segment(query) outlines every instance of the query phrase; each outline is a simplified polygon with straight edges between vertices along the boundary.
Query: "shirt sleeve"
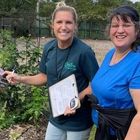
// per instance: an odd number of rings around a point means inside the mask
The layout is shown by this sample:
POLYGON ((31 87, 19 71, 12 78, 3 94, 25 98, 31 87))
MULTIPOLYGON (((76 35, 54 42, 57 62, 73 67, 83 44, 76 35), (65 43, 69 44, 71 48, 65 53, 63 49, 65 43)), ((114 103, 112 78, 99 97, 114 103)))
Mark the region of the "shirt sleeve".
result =
POLYGON ((39 71, 46 74, 46 58, 45 60, 46 56, 46 52, 44 48, 43 52, 40 63, 39 64, 39 71))
POLYGON ((97 71, 99 67, 96 59, 95 54, 91 48, 88 48, 87 51, 83 52, 82 57, 81 55, 80 67, 81 67, 84 74, 84 76, 85 74, 87 78, 91 81, 97 71))
POLYGON ((43 52, 39 66, 40 73, 41 72, 47 74, 47 69, 46 64, 48 60, 48 55, 51 50, 52 52, 56 45, 56 40, 54 39, 45 44, 43 51, 43 52))

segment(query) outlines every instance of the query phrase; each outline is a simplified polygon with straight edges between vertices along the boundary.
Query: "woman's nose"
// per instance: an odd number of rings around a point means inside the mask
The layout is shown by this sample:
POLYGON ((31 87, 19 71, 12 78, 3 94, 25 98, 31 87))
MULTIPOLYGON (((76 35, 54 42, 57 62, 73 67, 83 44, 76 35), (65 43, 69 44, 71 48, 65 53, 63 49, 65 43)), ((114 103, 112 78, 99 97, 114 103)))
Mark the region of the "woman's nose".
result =
POLYGON ((61 27, 62 29, 66 29, 66 25, 67 27, 66 23, 62 23, 61 27))
POLYGON ((117 31, 120 32, 124 32, 124 28, 123 25, 119 25, 117 31))

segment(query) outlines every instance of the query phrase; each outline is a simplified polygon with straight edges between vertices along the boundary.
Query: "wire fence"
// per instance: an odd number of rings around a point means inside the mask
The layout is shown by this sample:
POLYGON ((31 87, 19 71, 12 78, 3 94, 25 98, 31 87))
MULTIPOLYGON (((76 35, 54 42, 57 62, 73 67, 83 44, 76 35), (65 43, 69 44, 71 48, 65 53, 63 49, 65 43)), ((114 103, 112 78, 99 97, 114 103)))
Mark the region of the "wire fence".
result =
MULTIPOLYGON (((29 16, 27 17, 15 17, 17 18, 9 17, 1 17, 0 20, 0 28, 3 29, 8 29, 12 31, 14 36, 16 37, 19 36, 27 36, 30 34, 31 36, 40 38, 41 37, 52 37, 52 34, 50 26, 50 19, 48 19, 45 17, 40 17, 38 18, 29 16)), ((79 38, 86 39, 99 39, 104 40, 102 39, 107 39, 106 35, 105 34, 105 29, 107 25, 107 22, 103 20, 101 22, 101 20, 99 21, 80 21, 78 24, 78 30, 77 35, 79 38)))

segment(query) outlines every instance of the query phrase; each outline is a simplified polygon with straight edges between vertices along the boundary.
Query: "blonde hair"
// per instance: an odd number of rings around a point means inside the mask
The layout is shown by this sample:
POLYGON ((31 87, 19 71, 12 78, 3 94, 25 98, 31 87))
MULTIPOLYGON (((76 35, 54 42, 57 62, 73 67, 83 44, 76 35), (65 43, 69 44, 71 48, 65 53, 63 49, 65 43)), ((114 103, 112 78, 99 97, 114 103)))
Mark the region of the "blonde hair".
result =
POLYGON ((64 1, 60 1, 62 2, 58 2, 54 11, 52 15, 52 21, 51 19, 52 24, 55 18, 56 13, 60 11, 68 11, 72 13, 73 17, 74 20, 77 25, 77 21, 78 19, 77 14, 75 8, 74 8, 70 6, 66 5, 64 1))

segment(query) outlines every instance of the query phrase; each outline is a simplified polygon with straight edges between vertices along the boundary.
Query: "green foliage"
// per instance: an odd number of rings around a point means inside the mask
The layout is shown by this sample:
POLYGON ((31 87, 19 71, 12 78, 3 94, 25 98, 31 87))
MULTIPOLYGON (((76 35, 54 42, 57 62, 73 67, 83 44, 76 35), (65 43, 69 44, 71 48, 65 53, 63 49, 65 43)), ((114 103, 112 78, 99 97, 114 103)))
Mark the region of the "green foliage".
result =
POLYGON ((1 0, 0 3, 0 16, 7 16, 22 14, 26 11, 26 12, 29 11, 27 12, 31 11, 35 11, 36 4, 37 0, 9 0, 11 1, 7 0, 1 0))
MULTIPOLYGON (((121 5, 134 5, 136 7, 140 2, 138 2, 135 4, 134 4, 129 0, 98 0, 98 1, 94 3, 93 0, 65 0, 65 2, 69 5, 73 6, 76 10, 78 14, 79 20, 82 21, 97 20, 101 19, 106 20, 107 13, 112 9, 121 5)), ((50 17, 55 7, 55 3, 42 3, 40 9, 41 16, 46 16, 47 18, 50 17)))
MULTIPOLYGON (((0 129, 6 127, 15 123, 26 121, 32 121, 36 125, 40 117, 43 113, 44 111, 48 111, 48 99, 47 92, 48 92, 45 86, 44 87, 40 87, 30 86, 20 84, 16 86, 14 86, 10 85, 6 87, 0 95, 0 129)), ((29 75, 38 73, 38 69, 39 59, 41 55, 42 51, 42 48, 36 45, 35 42, 31 41, 31 40, 30 36, 26 38, 23 37, 19 39, 15 42, 13 40, 11 32, 4 30, 3 30, 1 35, 2 35, 0 39, 0 67, 1 67, 7 70, 7 69, 12 70, 13 67, 16 67, 16 72, 22 74, 27 74, 29 75), (17 47, 16 43, 21 44, 17 47)))
MULTIPOLYGON (((52 2, 50 2, 43 0, 13 0, 11 1, 7 0, 4 0, 0 1, 0 17, 5 18, 0 21, 4 21, 3 23, 5 26, 5 21, 7 22, 6 25, 9 25, 5 27, 10 28, 16 33, 13 35, 18 36, 28 36, 29 33, 33 35, 34 36, 43 36, 52 37, 50 25, 51 16, 55 8, 57 2, 62 0, 52 0, 52 2), (11 19, 7 18, 7 16, 13 17, 11 19), (37 6, 38 1, 39 3, 39 10, 37 6), (38 14, 37 12, 37 8, 39 12, 38 14), (36 16, 40 16, 40 18, 38 17, 36 16)), ((138 12, 140 12, 140 2, 133 3, 129 0, 65 0, 65 3, 75 8, 78 14, 79 20, 78 24, 81 24, 81 22, 91 23, 92 22, 97 21, 97 25, 106 21, 106 25, 107 23, 107 17, 111 10, 121 5, 129 5, 133 6, 137 8, 138 12)), ((94 31, 92 32, 88 30, 84 31, 86 30, 81 29, 83 33, 80 33, 82 37, 84 36, 88 38, 96 38, 98 39, 100 37, 90 37, 93 35, 99 33, 100 35, 96 35, 102 37, 99 39, 103 39, 105 38, 103 34, 102 33, 100 34, 99 31, 94 31)), ((105 29, 103 24, 103 26, 101 30, 105 29)), ((92 27, 91 30, 95 30, 92 27)))
MULTIPOLYGON (((93 2, 93 0, 65 0, 66 3, 75 7, 78 13, 80 20, 82 19, 84 20, 95 19, 93 20, 100 18, 98 19, 102 19, 106 18, 106 15, 109 10, 120 5, 133 5, 137 7, 139 7, 140 2, 136 2, 134 5, 130 0, 97 0, 97 2, 93 2)), ((39 0, 13 0, 11 1, 7 0, 4 0, 0 1, 0 15, 4 15, 2 16, 8 15, 6 16, 13 15, 21 15, 26 12, 30 12, 35 13, 36 11, 37 1, 39 0)), ((59 1, 61 0, 53 0, 53 2, 47 2, 40 1, 40 15, 49 18, 51 15, 55 7, 55 2, 59 1)))
POLYGON ((40 16, 49 18, 50 20, 51 18, 51 16, 55 8, 55 3, 46 3, 48 4, 45 3, 41 3, 40 6, 40 16))
POLYGON ((140 14, 140 2, 137 2, 134 4, 137 9, 139 12, 140 14))
MULTIPOLYGON (((48 98, 45 93, 41 94, 42 93, 42 89, 41 89, 37 87, 33 87, 32 85, 31 90, 31 92, 28 98, 26 98, 26 101, 24 106, 24 110, 26 110, 23 115, 23 119, 26 119, 28 115, 29 120, 33 120, 35 125, 36 125, 36 123, 38 120, 41 114, 45 109, 46 111, 47 101, 48 98), (32 98, 30 97, 32 94, 32 98), (44 105, 44 106, 41 105, 45 104, 44 105)), ((45 92, 45 89, 44 90, 45 92)))
POLYGON ((96 128, 96 126, 94 125, 91 130, 89 139, 87 140, 93 140, 95 136, 96 128))
POLYGON ((5 30, 1 30, 0 33, 0 45, 1 43, 0 50, 0 67, 5 67, 6 69, 10 69, 14 66, 12 65, 16 65, 16 56, 18 55, 17 53, 16 46, 13 39, 12 38, 12 33, 5 30))

